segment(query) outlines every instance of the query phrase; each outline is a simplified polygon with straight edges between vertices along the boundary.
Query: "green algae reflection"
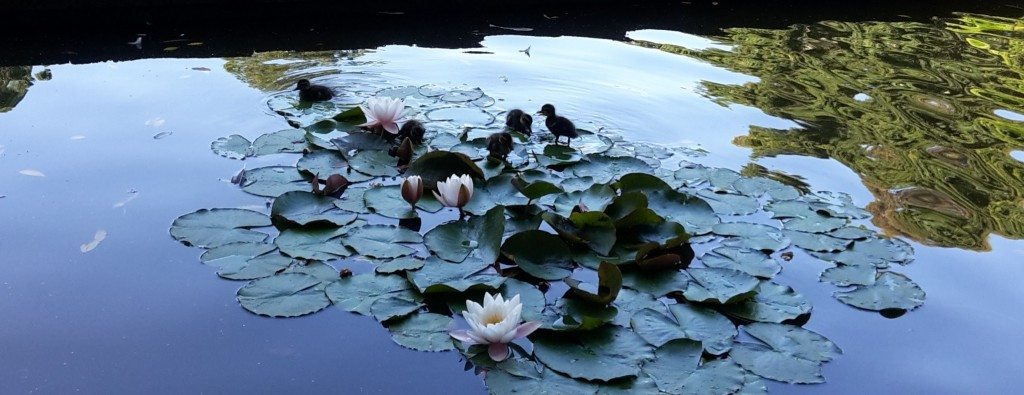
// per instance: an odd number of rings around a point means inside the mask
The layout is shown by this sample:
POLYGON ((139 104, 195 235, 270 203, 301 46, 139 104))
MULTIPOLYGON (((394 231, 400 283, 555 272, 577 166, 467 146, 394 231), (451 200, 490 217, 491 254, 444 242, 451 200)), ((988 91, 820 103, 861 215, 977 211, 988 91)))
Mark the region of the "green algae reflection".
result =
POLYGON ((800 129, 780 130, 752 126, 748 135, 737 138, 736 144, 754 149, 752 156, 801 155, 835 159, 859 173, 877 200, 867 208, 874 214, 873 222, 888 232, 906 236, 927 244, 987 251, 990 232, 1014 239, 1024 238, 1024 165, 1011 157, 1010 152, 1024 145, 1024 20, 963 14, 931 24, 911 22, 825 22, 781 30, 730 28, 721 40, 733 45, 732 50, 713 49, 699 50, 642 42, 636 44, 698 58, 729 69, 758 77, 759 82, 735 85, 704 82, 707 95, 722 104, 735 103, 757 107, 772 115, 791 119, 804 126, 800 129))

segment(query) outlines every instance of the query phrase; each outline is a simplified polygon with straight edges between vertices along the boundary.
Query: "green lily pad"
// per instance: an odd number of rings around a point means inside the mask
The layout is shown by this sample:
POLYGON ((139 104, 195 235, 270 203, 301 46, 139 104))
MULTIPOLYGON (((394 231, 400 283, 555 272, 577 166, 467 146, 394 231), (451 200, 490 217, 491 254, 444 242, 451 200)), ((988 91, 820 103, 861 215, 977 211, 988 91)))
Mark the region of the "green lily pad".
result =
POLYGON ((646 309, 634 314, 631 319, 631 326, 635 332, 655 347, 659 347, 673 340, 680 339, 688 339, 700 342, 708 353, 715 355, 720 355, 728 352, 732 345, 733 339, 737 334, 736 328, 729 319, 714 310, 689 304, 675 304, 667 306, 672 316, 668 316, 654 310, 646 309))
POLYGON ((720 311, 729 316, 748 321, 779 323, 794 320, 811 312, 812 307, 810 302, 803 295, 796 293, 791 287, 769 282, 761 282, 754 297, 740 303, 725 305, 720 311))
POLYGON ((203 263, 216 267, 218 275, 224 278, 234 280, 252 280, 269 276, 279 273, 292 264, 293 260, 278 253, 270 253, 277 249, 273 244, 261 243, 240 242, 227 244, 207 250, 201 257, 203 263))
POLYGON ((818 258, 824 260, 846 265, 867 265, 882 269, 888 268, 893 264, 907 264, 913 259, 913 248, 901 239, 874 237, 866 240, 855 241, 849 249, 835 253, 812 253, 818 258))
POLYGON ((565 217, 569 216, 576 207, 581 206, 584 208, 580 211, 604 211, 616 196, 615 191, 610 187, 604 184, 596 184, 585 190, 558 195, 554 202, 554 209, 556 213, 565 217))
POLYGON ((354 227, 341 237, 340 242, 351 248, 361 255, 372 258, 391 259, 414 254, 416 250, 400 243, 419 243, 423 241, 422 235, 409 229, 391 225, 374 224, 354 227))
POLYGON ((627 329, 616 326, 607 326, 596 330, 581 332, 572 337, 560 336, 556 334, 539 333, 534 337, 534 353, 539 360, 551 369, 579 379, 598 381, 607 381, 625 378, 636 377, 640 372, 640 365, 653 357, 652 348, 640 337, 627 329))
POLYGON ((375 269, 376 272, 382 274, 387 274, 417 270, 424 266, 424 261, 421 259, 413 257, 401 257, 378 265, 375 269))
POLYGON ((632 192, 626 192, 619 196, 614 198, 611 204, 608 205, 604 211, 609 217, 613 219, 616 227, 622 229, 631 228, 640 225, 644 225, 657 224, 665 221, 663 218, 648 207, 649 203, 646 195, 642 192, 634 191, 632 192))
POLYGON ((823 216, 816 213, 812 213, 805 217, 791 219, 784 221, 783 225, 784 229, 795 231, 811 233, 823 233, 832 231, 843 227, 848 223, 848 219, 823 216))
POLYGON ((511 394, 515 393, 532 394, 584 395, 595 395, 598 389, 596 385, 566 377, 549 369, 539 372, 522 369, 512 372, 505 369, 495 369, 488 372, 485 378, 485 383, 490 394, 511 394))
POLYGON ((242 190, 248 193, 258 196, 274 198, 287 192, 294 191, 307 191, 311 189, 310 181, 300 174, 296 167, 288 166, 269 166, 244 171, 245 180, 241 185, 242 190))
POLYGON ((555 307, 556 315, 546 315, 541 328, 557 331, 588 331, 603 327, 617 318, 619 314, 617 307, 610 305, 595 304, 575 297, 573 293, 567 292, 564 297, 557 301, 555 307))
POLYGON ((874 266, 851 265, 840 265, 824 270, 820 277, 820 281, 826 281, 838 286, 863 285, 870 285, 874 283, 876 276, 877 270, 874 266))
POLYGON ((522 319, 525 321, 543 321, 544 317, 543 313, 546 306, 546 299, 543 293, 535 286, 531 284, 511 278, 507 278, 499 289, 505 300, 510 300, 514 295, 519 295, 522 306, 522 319))
POLYGON ((644 364, 643 371, 655 381, 659 390, 671 394, 727 394, 736 393, 742 387, 745 374, 742 368, 727 359, 711 360, 701 364, 701 344, 687 339, 674 340, 655 350, 655 358, 651 361, 644 364))
POLYGON ((353 150, 386 151, 392 146, 392 143, 376 134, 372 133, 354 132, 344 136, 330 140, 337 148, 343 152, 347 152, 353 150))
POLYGON ((309 192, 301 191, 292 191, 284 194, 275 199, 271 209, 271 218, 275 221, 298 226, 317 225, 331 225, 342 226, 352 222, 356 219, 356 215, 336 208, 334 203, 335 199, 331 197, 315 195, 309 192))
POLYGON ((875 232, 866 228, 856 227, 844 227, 828 233, 828 235, 838 238, 850 240, 864 240, 874 236, 875 232))
POLYGON ((464 209, 466 211, 476 215, 481 215, 492 208, 496 205, 510 206, 525 205, 528 203, 528 199, 521 195, 511 182, 513 176, 509 174, 502 174, 490 179, 485 182, 476 182, 473 195, 471 199, 464 209))
POLYGON ((704 255, 700 258, 702 263, 707 267, 739 270, 756 277, 765 278, 772 278, 782 270, 781 265, 769 256, 760 251, 756 250, 734 247, 723 246, 719 247, 704 255))
POLYGON ((318 279, 323 287, 320 288, 322 289, 331 283, 338 280, 340 276, 338 270, 332 266, 323 262, 317 261, 309 261, 304 263, 293 265, 282 273, 298 273, 310 275, 318 279))
POLYGON ((359 151, 354 155, 347 157, 348 165, 356 172, 375 177, 392 177, 400 175, 397 168, 398 161, 397 158, 393 157, 386 151, 368 151, 359 151))
POLYGON ((467 174, 476 179, 484 179, 484 173, 470 158, 463 154, 440 150, 427 153, 417 158, 411 162, 406 172, 406 176, 420 176, 426 189, 431 190, 436 189, 437 182, 443 181, 452 175, 462 175, 467 174))
POLYGON ((218 209, 203 209, 181 216, 174 220, 170 229, 171 236, 176 240, 186 245, 207 248, 215 247, 231 243, 244 242, 250 242, 257 243, 263 241, 269 236, 265 233, 248 229, 271 225, 270 218, 264 214, 249 210, 239 209, 218 209))
POLYGON ((353 253, 338 239, 347 232, 347 228, 329 229, 313 229, 291 228, 285 230, 275 239, 275 243, 283 254, 296 258, 314 260, 331 260, 349 256, 353 253))
POLYGON ((255 156, 284 153, 301 153, 310 148, 306 138, 306 132, 301 129, 285 129, 279 131, 265 134, 260 136, 253 142, 250 150, 251 155, 255 156))
POLYGON ((418 313, 393 324, 387 328, 391 331, 393 341, 398 344, 411 349, 421 351, 445 351, 455 349, 452 339, 449 334, 454 321, 450 317, 433 313, 418 313))
POLYGON ((348 188, 340 198, 334 201, 335 206, 343 210, 359 214, 373 214, 367 206, 366 207, 364 196, 368 188, 348 188))
POLYGON ((721 215, 749 215, 757 212, 760 207, 760 203, 757 199, 742 195, 729 193, 722 191, 699 190, 695 194, 710 204, 714 211, 721 215))
POLYGON ((843 239, 830 236, 826 234, 808 233, 789 230, 783 230, 783 234, 792 241, 793 245, 811 251, 830 252, 846 250, 852 242, 851 240, 843 239))
POLYGON ((567 170, 572 172, 577 177, 593 177, 596 183, 600 183, 604 184, 609 182, 618 175, 622 175, 632 173, 652 173, 653 169, 645 162, 639 159, 631 157, 612 157, 601 155, 587 155, 585 160, 571 166, 567 170))
POLYGON ((418 310, 421 305, 421 298, 415 289, 406 278, 398 275, 385 275, 370 273, 365 273, 341 279, 330 284, 325 290, 326 294, 335 305, 344 310, 365 315, 371 315, 380 321, 384 321, 409 314, 418 310))
POLYGON ((713 226, 713 232, 719 235, 733 237, 727 240, 722 244, 729 246, 764 251, 779 251, 789 246, 790 240, 785 237, 780 230, 766 225, 754 223, 742 222, 729 222, 720 224, 713 226))
POLYGON ((661 297, 674 292, 683 292, 688 286, 690 282, 690 277, 685 272, 676 270, 649 271, 632 268, 622 267, 624 286, 639 291, 649 293, 656 297, 661 297))
POLYGON ((757 198, 767 194, 771 199, 776 201, 796 199, 800 197, 800 193, 798 189, 775 180, 763 177, 758 177, 748 178, 744 177, 736 180, 732 184, 733 189, 744 195, 757 198))
POLYGON ((615 224, 609 216, 601 212, 576 212, 571 214, 570 218, 563 217, 551 212, 544 212, 541 218, 566 241, 575 245, 586 245, 598 254, 605 256, 609 254, 616 242, 617 232, 615 224))
POLYGON ((902 274, 891 272, 880 272, 873 283, 868 285, 858 285, 852 290, 844 292, 837 292, 833 295, 843 303, 861 309, 875 311, 898 310, 906 311, 915 309, 923 304, 926 296, 925 292, 914 282, 902 274))
POLYGON ((201 255, 200 260, 205 264, 219 268, 223 266, 225 262, 239 258, 243 260, 266 254, 276 249, 275 245, 262 242, 235 242, 211 248, 206 251, 201 255))
MULTIPOLYGON (((366 208, 372 213, 395 219, 409 219, 419 216, 409 203, 401 197, 401 185, 392 185, 390 186, 380 186, 366 189, 363 194, 363 200, 366 208)), ((438 212, 442 207, 431 195, 425 194, 416 204, 417 208, 422 209, 428 212, 438 212)))
POLYGON ((535 277, 546 280, 559 280, 571 275, 573 267, 572 256, 569 249, 558 236, 539 230, 529 230, 514 235, 508 238, 501 247, 501 251, 520 267, 525 272, 535 277))
POLYGON ((564 281, 570 288, 577 298, 581 299, 588 302, 603 305, 611 304, 617 297, 622 287, 622 273, 616 265, 606 262, 602 262, 598 269, 598 285, 596 293, 583 289, 579 281, 572 278, 565 278, 564 281))
POLYGON ((213 152, 221 156, 231 159, 242 159, 250 155, 250 151, 251 141, 240 135, 235 134, 225 137, 221 137, 211 143, 211 148, 213 152))
POLYGON ((317 175, 321 179, 325 179, 332 174, 340 174, 353 183, 365 181, 372 179, 372 176, 352 171, 345 157, 336 151, 330 150, 322 150, 312 152, 303 156, 297 163, 297 168, 308 175, 317 175))
POLYGON ((255 314, 276 317, 292 317, 315 313, 330 305, 330 301, 322 289, 320 279, 310 275, 298 273, 283 273, 277 275, 252 281, 238 290, 237 298, 242 307, 255 314))
POLYGON ((653 310, 665 315, 670 314, 665 304, 648 293, 635 291, 631 289, 625 288, 619 291, 618 297, 613 303, 619 313, 612 322, 616 325, 627 327, 630 325, 631 317, 641 310, 648 309, 653 310))
POLYGON ((511 181, 512 185, 524 196, 531 200, 542 198, 542 197, 563 192, 558 186, 546 181, 537 181, 529 183, 518 177, 514 177, 511 181))
POLYGON ((467 221, 461 220, 440 225, 429 231, 424 235, 424 243, 429 250, 442 259, 453 262, 462 262, 476 250, 480 259, 486 262, 492 263, 497 260, 500 249, 505 226, 504 207, 496 206, 483 215, 471 218, 467 221))
POLYGON ((686 271, 691 276, 691 280, 683 294, 686 299, 693 302, 705 303, 730 304, 749 299, 759 285, 759 281, 754 277, 744 272, 738 270, 717 268, 691 268, 686 271))
POLYGON ((494 273, 484 273, 493 266, 486 262, 472 259, 459 263, 451 263, 434 257, 426 259, 424 266, 419 270, 407 273, 409 279, 421 293, 450 292, 464 292, 472 288, 497 289, 506 279, 494 273))
POLYGON ((765 344, 737 343, 730 354, 732 359, 745 369, 764 378, 791 383, 820 383, 825 381, 820 371, 821 364, 838 356, 843 352, 826 338, 816 333, 797 326, 766 323, 753 323, 743 327, 745 332, 765 344))
POLYGON ((550 167, 554 166, 561 167, 579 162, 584 158, 579 151, 573 148, 568 146, 549 144, 544 147, 541 155, 537 155, 537 159, 541 166, 546 167, 550 167))
POLYGON ((699 235, 710 233, 713 227, 722 222, 707 202, 699 198, 683 194, 673 190, 667 189, 646 192, 650 208, 660 215, 667 221, 673 221, 682 224, 687 232, 692 235, 699 235))

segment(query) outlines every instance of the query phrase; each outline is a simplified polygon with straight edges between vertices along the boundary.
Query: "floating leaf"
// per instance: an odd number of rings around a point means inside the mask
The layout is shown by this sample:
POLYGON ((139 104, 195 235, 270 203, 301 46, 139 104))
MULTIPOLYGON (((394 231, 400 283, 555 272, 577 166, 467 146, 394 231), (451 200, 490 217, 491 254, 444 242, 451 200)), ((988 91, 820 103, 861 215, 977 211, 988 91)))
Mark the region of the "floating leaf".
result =
POLYGON ((256 140, 252 142, 249 154, 255 156, 283 153, 301 153, 310 148, 306 140, 306 132, 301 129, 286 129, 275 132, 269 133, 259 136, 256 140))
POLYGON ((740 303, 723 306, 721 311, 725 314, 740 319, 750 321, 778 323, 794 320, 811 312, 811 303, 802 295, 797 293, 790 287, 766 281, 761 283, 758 287, 755 296, 740 303))
POLYGON ((256 314, 274 317, 294 317, 314 313, 330 305, 330 301, 320 286, 321 280, 311 275, 299 273, 285 273, 252 281, 238 290, 237 298, 242 307, 251 312, 256 314))
POLYGON ((501 251, 526 272, 535 277, 546 280, 558 280, 570 276, 573 268, 571 253, 569 249, 558 236, 539 230, 528 230, 509 237, 501 247, 501 251))
POLYGON ((706 267, 735 269, 742 271, 753 276, 764 278, 769 278, 773 277, 783 269, 780 264, 769 256, 760 251, 742 248, 723 246, 715 249, 701 257, 701 261, 706 267))
POLYGON ((612 157, 601 155, 588 155, 585 160, 575 164, 568 168, 576 177, 593 177, 596 183, 607 183, 617 176, 632 173, 652 173, 653 169, 645 162, 639 159, 631 157, 612 157))
POLYGON ((474 260, 469 260, 457 264, 434 258, 428 258, 422 268, 416 271, 407 273, 409 280, 423 293, 446 292, 463 292, 472 288, 479 288, 494 289, 499 287, 506 279, 493 273, 482 273, 492 267, 490 263, 474 260))
POLYGON ((348 188, 340 198, 334 201, 335 206, 343 210, 360 214, 371 214, 372 212, 366 206, 364 196, 368 188, 348 188))
POLYGON ((203 209, 178 217, 172 224, 170 231, 172 237, 186 245, 206 248, 215 247, 234 242, 261 242, 269 236, 265 233, 251 230, 247 228, 271 226, 270 218, 264 214, 249 210, 237 209, 203 209))
POLYGON ((35 177, 45 177, 45 174, 40 171, 32 169, 23 169, 25 170, 20 170, 19 173, 23 175, 35 177))
POLYGON ((354 170, 365 175, 377 177, 377 176, 390 177, 398 176, 399 174, 397 167, 397 159, 393 157, 386 151, 360 151, 354 155, 348 157, 348 164, 354 170))
POLYGON ((710 204, 715 212, 722 215, 747 215, 755 213, 760 208, 760 204, 758 200, 747 196, 720 191, 700 190, 695 193, 710 204))
POLYGON ((336 151, 321 150, 309 153, 300 158, 297 164, 297 168, 308 175, 317 175, 321 179, 325 179, 332 174, 340 174, 353 183, 362 182, 374 178, 373 176, 353 171, 345 157, 336 151))
POLYGON ((605 184, 596 184, 585 190, 561 194, 555 199, 554 204, 555 212, 564 217, 569 216, 575 208, 582 207, 581 211, 604 211, 606 207, 610 204, 616 195, 614 190, 605 184))
POLYGON ((504 207, 496 206, 483 215, 471 218, 467 221, 461 220, 440 225, 429 231, 424 235, 424 243, 429 250, 442 259, 453 262, 462 262, 476 250, 480 259, 485 262, 492 263, 497 260, 505 227, 504 207))
POLYGON ((744 368, 764 378, 791 383, 822 383, 824 379, 820 372, 820 365, 840 355, 842 351, 826 338, 816 333, 797 326, 767 323, 753 323, 743 327, 745 332, 765 344, 737 343, 730 355, 735 361, 744 368))
POLYGON ((760 281, 745 272, 731 269, 713 268, 691 268, 686 271, 691 276, 691 280, 683 294, 686 299, 693 302, 726 304, 735 303, 749 298, 758 286, 760 281))
POLYGON ((862 309, 875 311, 898 310, 912 310, 923 304, 926 296, 924 291, 914 282, 902 274, 891 272, 882 272, 877 274, 875 281, 869 285, 859 285, 850 291, 834 293, 834 296, 843 303, 862 309))
POLYGON ((376 273, 385 274, 416 270, 424 266, 424 262, 422 259, 411 257, 401 257, 378 265, 375 269, 376 273))
POLYGON ((838 229, 846 225, 849 222, 843 218, 839 218, 823 216, 817 213, 813 213, 801 218, 794 218, 783 222, 784 229, 795 231, 813 233, 824 233, 838 229))
POLYGON ((340 279, 328 285, 325 291, 330 300, 341 309, 365 315, 371 315, 382 321, 409 314, 419 309, 421 297, 407 279, 398 275, 385 275, 370 273, 365 273, 340 279))
POLYGON ((406 172, 406 176, 420 176, 426 188, 431 190, 436 189, 437 182, 443 181, 452 175, 460 175, 467 174, 474 178, 480 179, 484 179, 484 173, 470 158, 463 154, 446 151, 433 151, 416 158, 410 165, 406 172))
POLYGON ((907 264, 913 257, 913 250, 911 246, 902 240, 891 238, 882 238, 875 237, 865 240, 855 241, 849 249, 836 253, 815 253, 814 255, 820 259, 847 265, 865 265, 872 266, 882 269, 887 268, 893 264, 907 264))
POLYGON ((201 257, 203 263, 216 267, 219 276, 233 280, 252 280, 270 276, 280 272, 292 264, 292 259, 277 253, 270 253, 277 248, 273 244, 241 242, 227 244, 207 250, 201 257))
POLYGON ((392 334, 392 339, 398 344, 411 349, 422 351, 443 351, 455 349, 452 339, 449 334, 453 321, 450 317, 432 313, 418 313, 393 324, 388 327, 392 334))
POLYGON ((823 234, 810 233, 788 230, 783 230, 784 235, 791 240, 793 244, 806 250, 824 252, 843 251, 853 242, 850 240, 838 238, 823 234))
POLYGON ((534 371, 521 369, 513 373, 503 369, 495 369, 488 372, 485 378, 485 383, 490 394, 511 394, 515 393, 532 394, 583 395, 592 395, 596 394, 598 387, 593 384, 569 378, 557 373, 549 368, 537 373, 536 368, 529 368, 534 371))
POLYGON ((669 342, 655 350, 655 358, 643 365, 643 371, 655 381, 659 390, 671 394, 727 394, 734 393, 740 389, 743 383, 744 373, 743 369, 728 360, 712 360, 700 365, 701 357, 701 343, 690 340, 680 339, 669 342))
POLYGON ((826 281, 838 286, 861 285, 872 285, 875 281, 877 269, 872 266, 848 265, 840 265, 835 267, 829 268, 822 272, 819 280, 826 281))
POLYGON ((623 282, 626 287, 651 294, 658 298, 674 292, 681 292, 687 288, 690 282, 690 277, 684 272, 677 270, 650 271, 633 268, 623 268, 623 282))
MULTIPOLYGON (((352 254, 340 240, 339 236, 346 234, 347 228, 329 229, 310 229, 292 228, 284 230, 274 241, 283 254, 296 258, 314 260, 330 260, 348 256, 352 254)), ((355 221, 358 223, 363 221, 355 221)))
POLYGON ((341 238, 341 242, 361 255, 374 258, 389 259, 414 254, 417 250, 399 243, 419 243, 423 241, 422 236, 418 233, 408 229, 391 225, 374 224, 355 227, 350 230, 341 238))
POLYGON ((605 381, 624 378, 635 377, 640 373, 640 366, 644 361, 653 358, 652 348, 633 332, 619 326, 607 326, 599 329, 577 333, 574 337, 560 336, 555 334, 539 333, 534 341, 534 352, 537 358, 549 368, 575 378, 588 380, 605 381))
POLYGON ((646 309, 638 312, 632 316, 630 324, 634 331, 655 347, 659 347, 675 339, 688 339, 700 342, 708 353, 715 355, 720 355, 728 352, 737 333, 736 329, 729 319, 714 310, 689 304, 674 304, 669 306, 670 316, 654 310, 646 309))
POLYGON ((269 166, 244 171, 244 181, 241 186, 243 191, 254 195, 273 198, 291 191, 305 191, 310 189, 310 182, 300 174, 295 167, 287 166, 269 166))
POLYGON ((352 222, 356 219, 356 215, 339 209, 333 204, 336 199, 326 196, 319 196, 303 191, 293 191, 283 194, 275 199, 271 209, 271 218, 276 221, 280 221, 300 226, 315 225, 331 225, 342 226, 352 222))
POLYGON ((732 184, 732 188, 738 192, 745 195, 756 198, 766 194, 772 199, 777 201, 782 200, 792 200, 800 197, 800 192, 795 188, 775 180, 763 177, 758 177, 748 178, 744 177, 736 180, 732 184))
POLYGON ((91 251, 97 247, 107 236, 107 232, 101 228, 100 230, 96 231, 94 235, 92 240, 87 243, 81 245, 80 250, 83 254, 91 251))
POLYGON ((235 134, 225 137, 221 137, 211 143, 211 148, 213 152, 221 156, 232 159, 242 159, 250 155, 250 151, 251 141, 240 135, 235 134))
POLYGON ((606 262, 602 262, 598 269, 598 283, 597 292, 595 293, 582 289, 579 281, 572 278, 565 278, 564 281, 570 288, 577 298, 581 299, 588 302, 604 305, 612 303, 616 298, 622 287, 622 273, 616 265, 606 262))
POLYGON ((778 229, 762 224, 743 222, 731 222, 718 224, 713 227, 713 232, 718 235, 734 237, 732 239, 726 240, 723 244, 734 247, 765 251, 779 251, 789 246, 790 242, 778 229))

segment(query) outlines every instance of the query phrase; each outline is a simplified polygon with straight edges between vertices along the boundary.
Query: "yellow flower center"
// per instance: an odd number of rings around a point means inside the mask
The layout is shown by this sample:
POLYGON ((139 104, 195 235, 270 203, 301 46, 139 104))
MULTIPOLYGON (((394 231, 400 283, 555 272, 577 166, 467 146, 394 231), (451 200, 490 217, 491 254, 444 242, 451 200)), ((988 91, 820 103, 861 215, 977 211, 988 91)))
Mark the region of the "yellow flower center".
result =
POLYGON ((483 317, 483 321, 484 325, 491 325, 500 323, 503 319, 503 317, 499 312, 495 312, 483 317))

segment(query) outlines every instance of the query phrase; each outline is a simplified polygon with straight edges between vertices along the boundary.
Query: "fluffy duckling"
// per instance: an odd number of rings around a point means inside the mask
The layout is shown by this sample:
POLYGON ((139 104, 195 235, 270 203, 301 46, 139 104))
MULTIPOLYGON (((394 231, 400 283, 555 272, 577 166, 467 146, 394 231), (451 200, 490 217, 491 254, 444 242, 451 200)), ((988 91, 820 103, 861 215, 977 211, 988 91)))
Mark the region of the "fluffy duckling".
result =
POLYGON ((401 140, 407 138, 409 138, 414 145, 422 145, 425 132, 425 127, 421 122, 414 120, 410 120, 402 125, 397 136, 401 140))
POLYGON ((326 101, 331 99, 334 95, 333 91, 327 87, 319 85, 312 85, 308 79, 300 79, 297 83, 297 87, 294 89, 299 91, 300 100, 305 101, 326 101))
POLYGON ((487 138, 486 143, 487 150, 489 151, 489 155, 495 158, 506 160, 508 155, 512 151, 514 143, 512 135, 506 131, 492 134, 487 138))
POLYGON ((569 119, 557 115, 554 105, 549 104, 544 104, 539 113, 540 114, 546 116, 545 125, 556 138, 556 145, 559 144, 559 139, 563 136, 567 137, 567 146, 571 143, 572 138, 578 137, 577 131, 574 125, 569 119))
POLYGON ((509 131, 519 132, 529 136, 532 134, 532 125, 533 119, 530 115, 519 109, 513 109, 508 112, 506 118, 506 126, 509 131))

